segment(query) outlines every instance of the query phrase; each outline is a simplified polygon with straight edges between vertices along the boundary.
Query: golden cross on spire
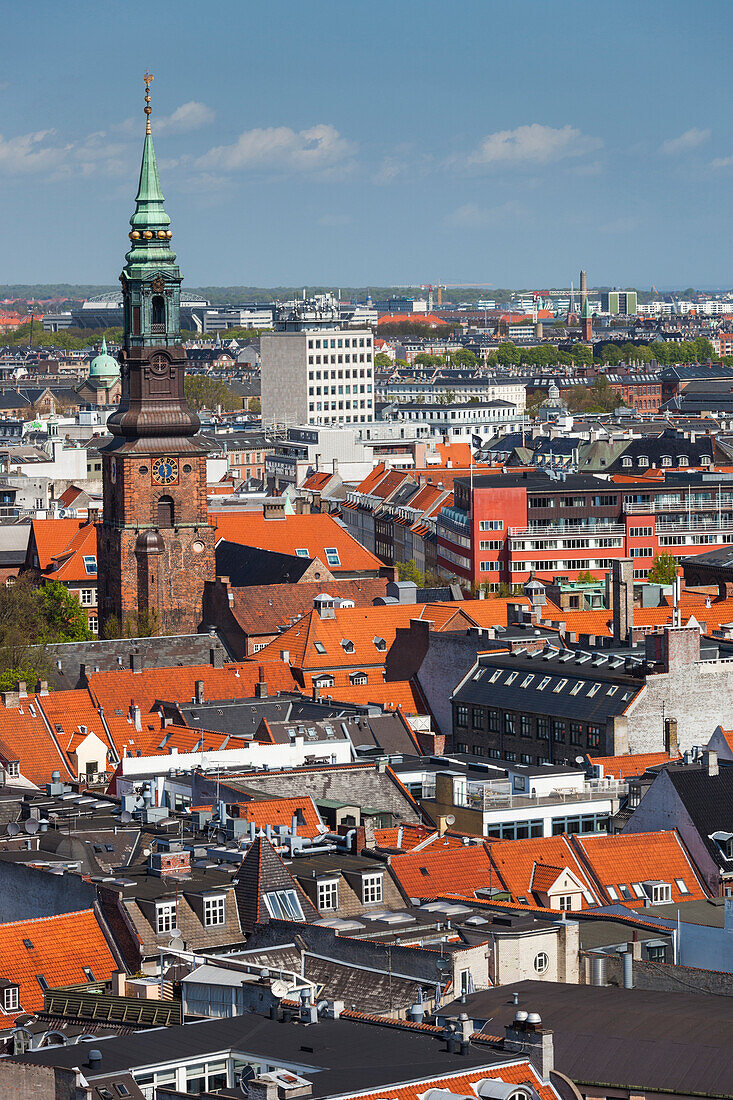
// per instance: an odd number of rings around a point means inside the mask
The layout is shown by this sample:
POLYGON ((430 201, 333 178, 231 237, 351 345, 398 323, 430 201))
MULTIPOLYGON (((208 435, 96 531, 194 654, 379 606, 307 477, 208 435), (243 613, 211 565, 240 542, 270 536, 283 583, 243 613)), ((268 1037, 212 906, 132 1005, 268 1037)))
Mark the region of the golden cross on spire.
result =
POLYGON ((148 70, 144 75, 144 80, 146 92, 145 95, 145 101, 146 105, 143 112, 147 115, 146 122, 146 134, 151 134, 151 130, 150 117, 152 109, 150 106, 151 97, 150 96, 150 85, 154 78, 152 74, 148 70))

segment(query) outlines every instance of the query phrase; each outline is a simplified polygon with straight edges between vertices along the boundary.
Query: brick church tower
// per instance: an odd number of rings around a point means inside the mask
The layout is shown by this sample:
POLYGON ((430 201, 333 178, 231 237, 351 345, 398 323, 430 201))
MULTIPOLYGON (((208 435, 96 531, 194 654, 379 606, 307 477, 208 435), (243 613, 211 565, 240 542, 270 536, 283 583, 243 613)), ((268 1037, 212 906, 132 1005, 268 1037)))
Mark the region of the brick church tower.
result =
POLYGON ((103 451, 103 518, 98 527, 98 577, 101 622, 113 616, 137 633, 152 621, 155 634, 196 633, 201 618, 204 581, 215 578, 214 529, 208 524, 206 488, 206 445, 199 435, 200 420, 186 405, 184 390, 186 354, 180 340, 179 310, 181 277, 171 245, 170 219, 165 211, 151 133, 149 84, 153 77, 146 74, 146 132, 135 212, 131 218, 130 247, 121 279, 124 311, 124 347, 120 354, 122 389, 120 406, 107 422, 113 438, 103 451))

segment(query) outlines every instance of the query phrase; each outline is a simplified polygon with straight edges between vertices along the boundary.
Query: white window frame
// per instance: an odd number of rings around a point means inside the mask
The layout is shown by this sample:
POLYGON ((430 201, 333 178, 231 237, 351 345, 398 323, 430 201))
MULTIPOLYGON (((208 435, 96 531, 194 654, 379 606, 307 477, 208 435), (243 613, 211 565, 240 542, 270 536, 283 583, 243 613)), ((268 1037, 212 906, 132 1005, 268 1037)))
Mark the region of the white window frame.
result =
POLYGON ((172 931, 177 925, 177 903, 174 901, 156 902, 156 935, 164 934, 172 931))
POLYGON ((82 606, 87 607, 95 606, 96 602, 94 589, 85 588, 80 591, 80 602, 82 606))
POLYGON ((568 912, 572 911, 572 902, 573 898, 572 895, 559 895, 557 898, 557 906, 560 911, 564 912, 568 912))
POLYGON ((3 991, 3 1009, 6 1013, 20 1009, 19 993, 19 989, 16 985, 7 987, 3 991))
POLYGON ((383 899, 383 873, 374 873, 362 875, 362 900, 363 904, 381 903, 383 899))
POLYGON ((6 766, 6 772, 8 777, 15 778, 19 777, 20 773, 20 767, 18 761, 10 761, 6 766))
POLYGON ((341 566, 339 551, 337 547, 324 547, 324 551, 326 559, 326 564, 330 566, 341 566))
POLYGON ((226 895, 222 894, 203 898, 203 922, 205 927, 219 927, 225 925, 226 921, 226 895))
POLYGON ((536 954, 533 963, 533 967, 536 973, 541 974, 545 973, 549 966, 549 957, 546 952, 541 951, 536 954))
POLYGON ((334 911, 339 909, 339 903, 338 878, 318 881, 317 886, 317 893, 318 901, 317 908, 321 911, 334 911))

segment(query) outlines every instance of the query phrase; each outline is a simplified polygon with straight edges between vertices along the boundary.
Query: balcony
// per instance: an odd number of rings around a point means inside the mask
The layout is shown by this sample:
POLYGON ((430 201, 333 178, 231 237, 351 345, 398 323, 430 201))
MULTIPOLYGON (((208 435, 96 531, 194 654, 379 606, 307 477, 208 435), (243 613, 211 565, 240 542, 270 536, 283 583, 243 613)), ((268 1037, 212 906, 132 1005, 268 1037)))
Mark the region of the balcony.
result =
POLYGON ((508 532, 510 539, 528 539, 548 537, 558 539, 574 537, 593 537, 626 535, 626 528, 624 524, 614 523, 607 524, 591 522, 591 523, 556 524, 539 526, 528 528, 510 528, 508 532))
POLYGON ((667 497, 658 497, 654 500, 645 503, 631 502, 624 502, 623 509, 627 515, 651 515, 675 512, 685 512, 733 510, 733 495, 723 494, 704 501, 695 501, 691 499, 675 499, 667 497))
POLYGON ((447 507, 442 507, 439 516, 439 522, 449 527, 463 531, 468 530, 470 526, 470 519, 468 513, 458 509, 447 507))
POLYGON ((513 792, 508 781, 497 781, 467 785, 466 806, 483 812, 500 809, 527 809, 564 804, 575 804, 592 801, 607 800, 620 800, 628 794, 628 783, 611 780, 596 780, 584 783, 581 788, 557 788, 546 794, 513 792))

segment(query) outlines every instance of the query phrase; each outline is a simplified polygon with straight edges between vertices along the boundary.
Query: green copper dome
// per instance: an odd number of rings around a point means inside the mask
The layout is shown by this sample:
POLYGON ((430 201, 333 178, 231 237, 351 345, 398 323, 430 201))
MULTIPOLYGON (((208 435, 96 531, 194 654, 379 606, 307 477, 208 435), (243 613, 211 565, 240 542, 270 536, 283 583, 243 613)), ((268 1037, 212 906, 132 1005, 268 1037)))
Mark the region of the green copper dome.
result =
POLYGON ((100 354, 93 359, 90 366, 89 377, 97 379, 108 379, 113 380, 119 377, 120 372, 119 365, 116 359, 108 353, 106 340, 103 336, 102 346, 100 354))

